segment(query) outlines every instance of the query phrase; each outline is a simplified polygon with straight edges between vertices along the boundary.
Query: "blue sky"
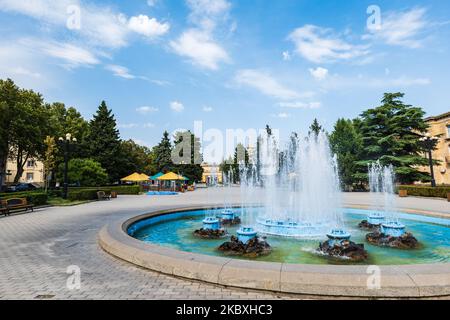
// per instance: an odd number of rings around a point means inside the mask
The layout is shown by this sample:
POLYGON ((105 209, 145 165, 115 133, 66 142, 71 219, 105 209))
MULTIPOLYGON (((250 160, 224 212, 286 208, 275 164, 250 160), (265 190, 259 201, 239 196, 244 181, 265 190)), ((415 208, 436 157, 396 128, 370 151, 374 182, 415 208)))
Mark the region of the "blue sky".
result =
POLYGON ((23 87, 32 88, 42 93, 47 102, 60 101, 77 108, 88 120, 101 101, 105 99, 116 115, 123 138, 131 138, 150 147, 159 141, 164 130, 172 131, 178 128, 192 129, 194 121, 201 120, 205 129, 263 128, 267 123, 281 130, 282 137, 293 131, 305 132, 315 116, 329 131, 338 117, 354 118, 365 109, 378 105, 383 93, 389 91, 400 91, 406 94, 405 101, 424 108, 429 116, 450 111, 450 58, 450 1, 377 1, 349 0, 307 1, 279 0, 275 1, 191 0, 132 0, 128 1, 36 0, 30 1, 0 0, 0 78, 10 77, 23 87), (378 7, 368 10, 370 4, 378 7), (378 8, 381 20, 377 19, 378 8))

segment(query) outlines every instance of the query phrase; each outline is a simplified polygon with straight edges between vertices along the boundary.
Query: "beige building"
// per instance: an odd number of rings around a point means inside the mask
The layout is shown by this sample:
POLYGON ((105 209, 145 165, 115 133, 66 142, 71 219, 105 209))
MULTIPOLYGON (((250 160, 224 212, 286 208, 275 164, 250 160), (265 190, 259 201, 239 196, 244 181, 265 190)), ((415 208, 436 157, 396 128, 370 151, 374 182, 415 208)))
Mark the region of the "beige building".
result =
POLYGON ((203 170, 202 183, 204 183, 210 185, 218 184, 222 184, 223 180, 222 179, 222 172, 219 165, 213 164, 203 163, 202 166, 203 170))
MULTIPOLYGON (((437 186, 438 185, 447 184, 445 185, 450 185, 450 112, 449 112, 436 116, 427 118, 426 121, 430 126, 429 131, 430 136, 435 137, 439 136, 439 142, 437 146, 437 149, 433 152, 432 156, 434 160, 439 160, 440 164, 434 166, 434 173, 437 186)), ((429 167, 425 167, 421 170, 428 172, 430 172, 429 167)))
MULTIPOLYGON (((23 174, 19 181, 21 183, 33 183, 41 185, 45 184, 44 183, 44 166, 42 162, 33 159, 29 159, 25 165, 23 174)), ((10 184, 13 183, 17 170, 16 162, 9 160, 7 164, 6 170, 7 168, 6 184, 10 184)))

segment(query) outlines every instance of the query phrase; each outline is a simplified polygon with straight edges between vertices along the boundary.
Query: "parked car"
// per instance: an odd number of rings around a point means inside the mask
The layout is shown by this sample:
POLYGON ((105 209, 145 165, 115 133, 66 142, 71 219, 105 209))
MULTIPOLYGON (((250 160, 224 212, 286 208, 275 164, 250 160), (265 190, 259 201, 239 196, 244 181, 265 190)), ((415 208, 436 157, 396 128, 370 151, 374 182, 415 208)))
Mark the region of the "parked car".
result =
POLYGON ((19 183, 19 184, 7 186, 7 192, 18 192, 31 191, 39 189, 39 186, 37 186, 31 183, 19 183))

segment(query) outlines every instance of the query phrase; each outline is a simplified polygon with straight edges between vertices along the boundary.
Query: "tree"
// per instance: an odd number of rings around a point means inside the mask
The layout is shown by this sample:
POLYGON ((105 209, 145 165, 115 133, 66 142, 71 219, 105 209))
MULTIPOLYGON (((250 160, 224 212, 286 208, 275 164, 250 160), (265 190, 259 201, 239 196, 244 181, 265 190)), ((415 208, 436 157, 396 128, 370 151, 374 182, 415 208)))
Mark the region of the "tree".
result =
POLYGON ((363 146, 363 160, 359 162, 360 168, 359 172, 362 177, 367 173, 367 164, 373 161, 379 160, 384 165, 394 165, 397 178, 400 183, 412 183, 416 181, 430 181, 430 174, 418 171, 417 166, 427 165, 427 161, 421 153, 422 149, 420 141, 420 136, 416 133, 424 133, 428 130, 428 125, 424 120, 424 116, 425 112, 419 107, 415 107, 403 103, 401 99, 404 97, 404 93, 385 93, 380 106, 366 111, 361 114, 361 118, 358 124, 362 136, 363 146))
POLYGON ((203 161, 203 157, 201 153, 201 146, 200 139, 196 137, 189 131, 184 132, 177 132, 174 137, 175 147, 172 152, 172 159, 180 159, 179 163, 175 162, 177 170, 179 171, 179 173, 186 177, 192 182, 197 181, 201 181, 203 174, 203 169, 201 165, 203 161))
POLYGON ((362 137, 357 131, 352 120, 338 119, 330 136, 330 143, 332 151, 337 156, 338 166, 342 187, 347 190, 350 190, 353 185, 359 181, 355 174, 358 168, 358 162, 360 159, 363 145, 362 144, 362 137))
MULTIPOLYGON (((105 184, 108 180, 108 176, 106 170, 102 168, 101 164, 91 159, 71 159, 68 164, 68 175, 69 183, 73 184, 75 183, 81 186, 89 187, 100 186, 105 184)), ((64 168, 62 163, 59 167, 59 173, 58 175, 60 179, 63 174, 64 168)))
POLYGON ((20 90, 10 78, 6 80, 0 80, 0 151, 0 190, 2 189, 6 173, 6 167, 11 145, 12 129, 13 122, 16 117, 19 106, 20 90))
POLYGON ((55 140, 55 138, 48 135, 44 141, 46 147, 43 159, 44 169, 45 191, 47 191, 49 183, 49 178, 56 166, 56 157, 58 149, 55 140))
POLYGON ((106 105, 105 101, 102 101, 94 117, 89 124, 89 132, 86 138, 86 143, 88 147, 88 156, 101 164, 108 174, 110 182, 117 182, 123 176, 123 156, 120 151, 121 140, 120 139, 116 121, 112 112, 106 105))
POLYGON ((23 175, 25 165, 30 158, 39 158, 44 154, 45 148, 44 141, 50 130, 48 113, 48 109, 44 105, 42 96, 34 91, 21 89, 19 93, 19 107, 16 111, 11 127, 10 138, 11 137, 9 158, 16 161, 16 174, 13 181, 17 183, 23 175))
POLYGON ((139 145, 132 140, 121 141, 121 154, 123 154, 123 158, 124 162, 123 166, 126 172, 137 172, 149 174, 153 174, 157 173, 155 168, 152 164, 154 160, 154 155, 152 150, 147 147, 139 145))
POLYGON ((323 131, 323 127, 319 124, 318 120, 315 118, 309 129, 309 134, 314 133, 314 134, 316 137, 320 134, 319 133, 323 131))
POLYGON ((174 165, 172 161, 172 145, 169 136, 169 132, 165 131, 162 138, 161 142, 155 147, 155 157, 154 162, 158 172, 166 172, 170 171, 174 169, 174 165))

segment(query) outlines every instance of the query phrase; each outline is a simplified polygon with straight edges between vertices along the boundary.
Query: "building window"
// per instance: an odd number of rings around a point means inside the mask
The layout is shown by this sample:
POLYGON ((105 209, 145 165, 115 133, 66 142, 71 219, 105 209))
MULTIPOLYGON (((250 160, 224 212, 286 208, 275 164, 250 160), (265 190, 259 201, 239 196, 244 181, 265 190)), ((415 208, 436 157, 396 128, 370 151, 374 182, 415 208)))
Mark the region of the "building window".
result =
POLYGON ((35 160, 28 160, 27 163, 27 167, 30 168, 36 167, 35 166, 35 160))
POLYGON ((27 182, 33 182, 34 180, 34 173, 28 173, 27 172, 26 177, 27 182))

